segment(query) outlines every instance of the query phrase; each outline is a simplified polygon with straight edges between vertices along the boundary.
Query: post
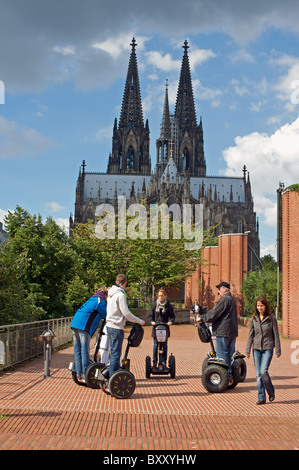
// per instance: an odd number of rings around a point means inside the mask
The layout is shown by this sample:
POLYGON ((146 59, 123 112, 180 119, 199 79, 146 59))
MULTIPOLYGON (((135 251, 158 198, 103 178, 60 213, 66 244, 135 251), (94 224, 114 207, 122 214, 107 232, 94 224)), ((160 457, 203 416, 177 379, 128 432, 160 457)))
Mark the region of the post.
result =
POLYGON ((54 332, 52 330, 48 329, 49 330, 45 330, 42 334, 41 337, 44 342, 44 374, 43 379, 50 377, 50 363, 51 357, 52 341, 55 336, 54 332))

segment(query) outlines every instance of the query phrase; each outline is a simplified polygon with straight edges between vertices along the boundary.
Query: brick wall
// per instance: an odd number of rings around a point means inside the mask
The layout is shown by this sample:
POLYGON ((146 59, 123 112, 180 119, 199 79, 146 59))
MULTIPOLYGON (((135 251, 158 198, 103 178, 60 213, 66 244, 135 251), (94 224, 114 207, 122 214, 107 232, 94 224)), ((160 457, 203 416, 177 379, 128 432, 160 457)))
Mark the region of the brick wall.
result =
POLYGON ((207 247, 202 250, 202 257, 207 263, 202 265, 191 277, 187 279, 185 286, 185 300, 186 306, 190 306, 197 298, 202 305, 207 305, 208 308, 212 308, 218 299, 218 291, 215 286, 221 281, 225 281, 231 284, 231 291, 238 304, 240 315, 243 311, 243 302, 241 292, 242 283, 248 270, 248 239, 247 235, 241 234, 227 234, 219 236, 218 247, 207 247))
POLYGON ((299 338, 299 192, 293 191, 286 191, 282 196, 282 309, 283 331, 283 335, 289 338, 299 338))

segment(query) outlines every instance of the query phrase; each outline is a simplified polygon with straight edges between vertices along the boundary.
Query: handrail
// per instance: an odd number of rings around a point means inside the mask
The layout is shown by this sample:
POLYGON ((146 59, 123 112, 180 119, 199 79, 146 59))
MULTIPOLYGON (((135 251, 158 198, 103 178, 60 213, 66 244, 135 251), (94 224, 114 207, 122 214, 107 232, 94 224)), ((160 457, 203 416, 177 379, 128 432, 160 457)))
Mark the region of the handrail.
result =
POLYGON ((39 340, 41 335, 45 329, 50 329, 55 333, 55 337, 53 340, 53 349, 67 343, 72 340, 72 332, 70 327, 73 317, 65 317, 63 318, 43 320, 35 322, 31 322, 0 326, 0 370, 2 370, 35 357, 43 353, 43 341, 39 340))

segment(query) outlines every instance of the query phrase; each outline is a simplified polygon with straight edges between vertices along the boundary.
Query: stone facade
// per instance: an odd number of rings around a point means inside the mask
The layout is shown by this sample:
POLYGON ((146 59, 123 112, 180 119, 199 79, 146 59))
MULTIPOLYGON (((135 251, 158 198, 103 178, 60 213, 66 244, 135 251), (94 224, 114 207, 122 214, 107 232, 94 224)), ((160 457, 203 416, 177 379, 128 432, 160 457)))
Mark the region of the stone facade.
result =
POLYGON ((239 171, 244 173, 238 177, 207 176, 202 119, 197 123, 189 61, 187 40, 183 46, 184 50, 178 87, 176 104, 174 114, 169 113, 168 86, 166 82, 164 106, 160 136, 156 140, 156 164, 153 172, 149 150, 149 121, 144 124, 136 52, 137 42, 133 39, 119 123, 115 120, 113 131, 112 152, 108 157, 107 173, 87 172, 85 160, 80 168, 76 188, 75 215, 70 217, 70 228, 73 229, 77 223, 85 223, 89 220, 96 221, 96 206, 105 203, 112 204, 117 211, 119 197, 124 195, 127 206, 133 203, 158 204, 167 203, 167 205, 178 204, 182 208, 182 204, 203 204, 203 227, 208 230, 213 227, 214 235, 218 236, 227 233, 247 233, 249 242, 254 253, 252 269, 258 264, 256 260, 259 255, 259 245, 258 222, 254 210, 249 173, 245 166, 239 171))

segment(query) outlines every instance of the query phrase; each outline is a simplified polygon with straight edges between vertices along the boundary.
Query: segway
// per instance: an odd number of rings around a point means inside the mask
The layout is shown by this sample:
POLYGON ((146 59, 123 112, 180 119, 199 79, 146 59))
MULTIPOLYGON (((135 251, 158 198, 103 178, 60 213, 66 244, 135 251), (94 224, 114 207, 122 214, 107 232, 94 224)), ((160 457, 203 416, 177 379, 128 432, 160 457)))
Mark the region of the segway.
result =
POLYGON ((100 388, 104 393, 109 394, 118 399, 127 399, 134 393, 136 385, 135 377, 130 371, 130 359, 128 359, 128 355, 130 347, 138 347, 143 339, 144 330, 140 324, 134 324, 127 339, 127 344, 124 356, 121 362, 119 370, 113 373, 111 377, 109 377, 109 364, 103 367, 101 367, 100 363, 91 365, 86 371, 85 378, 86 382, 93 388, 100 388))
POLYGON ((90 380, 88 383, 86 380, 86 373, 88 369, 92 370, 96 370, 96 368, 102 368, 106 365, 102 363, 101 364, 99 353, 100 345, 103 335, 105 335, 104 331, 105 321, 106 320, 102 320, 101 326, 100 326, 98 338, 95 346, 95 350, 93 358, 93 362, 90 364, 86 370, 85 375, 85 383, 78 380, 77 374, 75 368, 75 364, 71 361, 68 368, 72 373, 72 378, 74 382, 78 385, 83 386, 87 386, 93 388, 97 388, 99 387, 93 386, 92 387, 93 381, 91 377, 92 374, 90 374, 90 380))
POLYGON ((149 379, 151 375, 166 375, 170 374, 171 378, 175 378, 175 358, 172 353, 169 357, 168 366, 162 363, 162 358, 165 344, 169 336, 169 326, 165 323, 157 323, 154 327, 154 338, 158 343, 158 363, 157 367, 151 366, 151 360, 150 356, 146 356, 145 367, 146 372, 145 375, 149 379))
POLYGON ((230 384, 230 379, 228 371, 229 367, 225 360, 217 356, 215 349, 211 332, 209 328, 203 320, 198 325, 198 334, 201 341, 205 343, 210 343, 211 349, 202 364, 202 384, 207 391, 213 393, 221 393, 229 389, 233 389, 239 382, 243 382, 246 377, 247 367, 244 358, 245 356, 238 351, 233 354, 231 367, 232 371, 232 381, 230 384))

